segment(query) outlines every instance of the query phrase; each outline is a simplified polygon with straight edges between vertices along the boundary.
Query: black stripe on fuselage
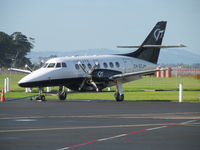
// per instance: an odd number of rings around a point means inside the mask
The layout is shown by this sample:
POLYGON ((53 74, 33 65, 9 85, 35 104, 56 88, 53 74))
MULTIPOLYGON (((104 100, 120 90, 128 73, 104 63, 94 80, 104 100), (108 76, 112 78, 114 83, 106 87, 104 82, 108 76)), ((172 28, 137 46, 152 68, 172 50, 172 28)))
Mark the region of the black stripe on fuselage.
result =
POLYGON ((62 86, 66 85, 70 83, 75 83, 73 84, 81 83, 84 78, 82 77, 78 78, 69 78, 55 79, 47 80, 37 81, 31 82, 19 83, 19 86, 22 87, 39 87, 54 86, 62 86))
MULTIPOLYGON (((79 88, 83 81, 84 79, 85 81, 85 77, 80 77, 78 78, 67 78, 61 79, 47 80, 31 82, 21 83, 19 83, 20 88, 21 87, 45 87, 52 86, 50 87, 55 86, 64 86, 72 90, 79 91, 79 88)), ((106 88, 109 83, 110 82, 102 81, 97 83, 96 83, 98 87, 99 90, 103 90, 101 89, 106 88)), ((82 89, 80 90, 83 91, 95 91, 95 88, 91 85, 89 85, 86 81, 86 83, 82 89)))

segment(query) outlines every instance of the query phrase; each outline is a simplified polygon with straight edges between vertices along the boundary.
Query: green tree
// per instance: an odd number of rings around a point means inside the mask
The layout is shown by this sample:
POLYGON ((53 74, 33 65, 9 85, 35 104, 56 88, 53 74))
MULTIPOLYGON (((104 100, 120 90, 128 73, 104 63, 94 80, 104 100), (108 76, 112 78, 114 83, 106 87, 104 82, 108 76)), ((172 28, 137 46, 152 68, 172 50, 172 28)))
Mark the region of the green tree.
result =
POLYGON ((12 63, 12 59, 13 55, 12 50, 12 41, 11 37, 7 34, 3 32, 0 32, 0 66, 7 66, 7 65, 12 63))
POLYGON ((0 62, 3 67, 12 67, 10 66, 17 67, 24 67, 25 65, 26 64, 31 65, 30 59, 26 57, 26 56, 31 50, 34 46, 33 43, 34 43, 34 39, 32 38, 28 38, 20 32, 15 32, 9 36, 9 35, 3 32, 0 32, 0 54, 1 54, 0 58, 0 62))

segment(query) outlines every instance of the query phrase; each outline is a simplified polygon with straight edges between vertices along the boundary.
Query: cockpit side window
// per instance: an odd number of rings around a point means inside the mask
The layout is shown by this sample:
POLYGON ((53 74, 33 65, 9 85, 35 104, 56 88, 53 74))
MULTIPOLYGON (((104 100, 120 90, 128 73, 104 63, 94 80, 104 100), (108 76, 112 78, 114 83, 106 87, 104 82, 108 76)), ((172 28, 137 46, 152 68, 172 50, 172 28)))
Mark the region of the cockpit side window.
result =
POLYGON ((49 63, 48 67, 46 68, 54 68, 55 67, 55 63, 49 63))
POLYGON ((66 63, 63 62, 62 65, 62 67, 67 67, 66 63))
POLYGON ((57 63, 56 66, 56 68, 60 68, 61 67, 61 63, 57 63))
POLYGON ((46 68, 48 64, 49 63, 45 63, 43 67, 44 68, 46 68))

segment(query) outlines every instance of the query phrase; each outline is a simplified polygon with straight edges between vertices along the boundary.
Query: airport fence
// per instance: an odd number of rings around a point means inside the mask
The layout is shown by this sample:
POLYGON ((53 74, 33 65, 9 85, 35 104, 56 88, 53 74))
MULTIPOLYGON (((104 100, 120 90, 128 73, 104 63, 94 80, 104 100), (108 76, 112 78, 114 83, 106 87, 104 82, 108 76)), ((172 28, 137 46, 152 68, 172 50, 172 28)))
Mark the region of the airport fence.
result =
POLYGON ((173 76, 193 76, 198 79, 200 79, 200 69, 192 69, 178 68, 174 68, 167 67, 163 68, 157 68, 161 70, 159 71, 157 71, 155 75, 158 78, 169 78, 173 76))
POLYGON ((175 76, 194 76, 198 79, 200 79, 200 69, 189 69, 177 68, 179 69, 175 68, 174 67, 172 75, 173 74, 175 76))

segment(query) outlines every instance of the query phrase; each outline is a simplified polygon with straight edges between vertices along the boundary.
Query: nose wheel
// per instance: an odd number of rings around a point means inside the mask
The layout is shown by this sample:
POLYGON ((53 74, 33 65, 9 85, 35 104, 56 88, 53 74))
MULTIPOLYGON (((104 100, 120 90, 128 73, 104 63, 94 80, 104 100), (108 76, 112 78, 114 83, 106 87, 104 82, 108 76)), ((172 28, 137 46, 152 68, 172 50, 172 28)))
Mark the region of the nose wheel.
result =
POLYGON ((46 99, 45 95, 40 95, 36 97, 36 100, 46 101, 46 99))
POLYGON ((46 101, 46 99, 45 95, 42 94, 43 90, 43 88, 41 87, 39 87, 39 95, 35 97, 35 100, 40 101, 38 100, 42 101, 46 101))

